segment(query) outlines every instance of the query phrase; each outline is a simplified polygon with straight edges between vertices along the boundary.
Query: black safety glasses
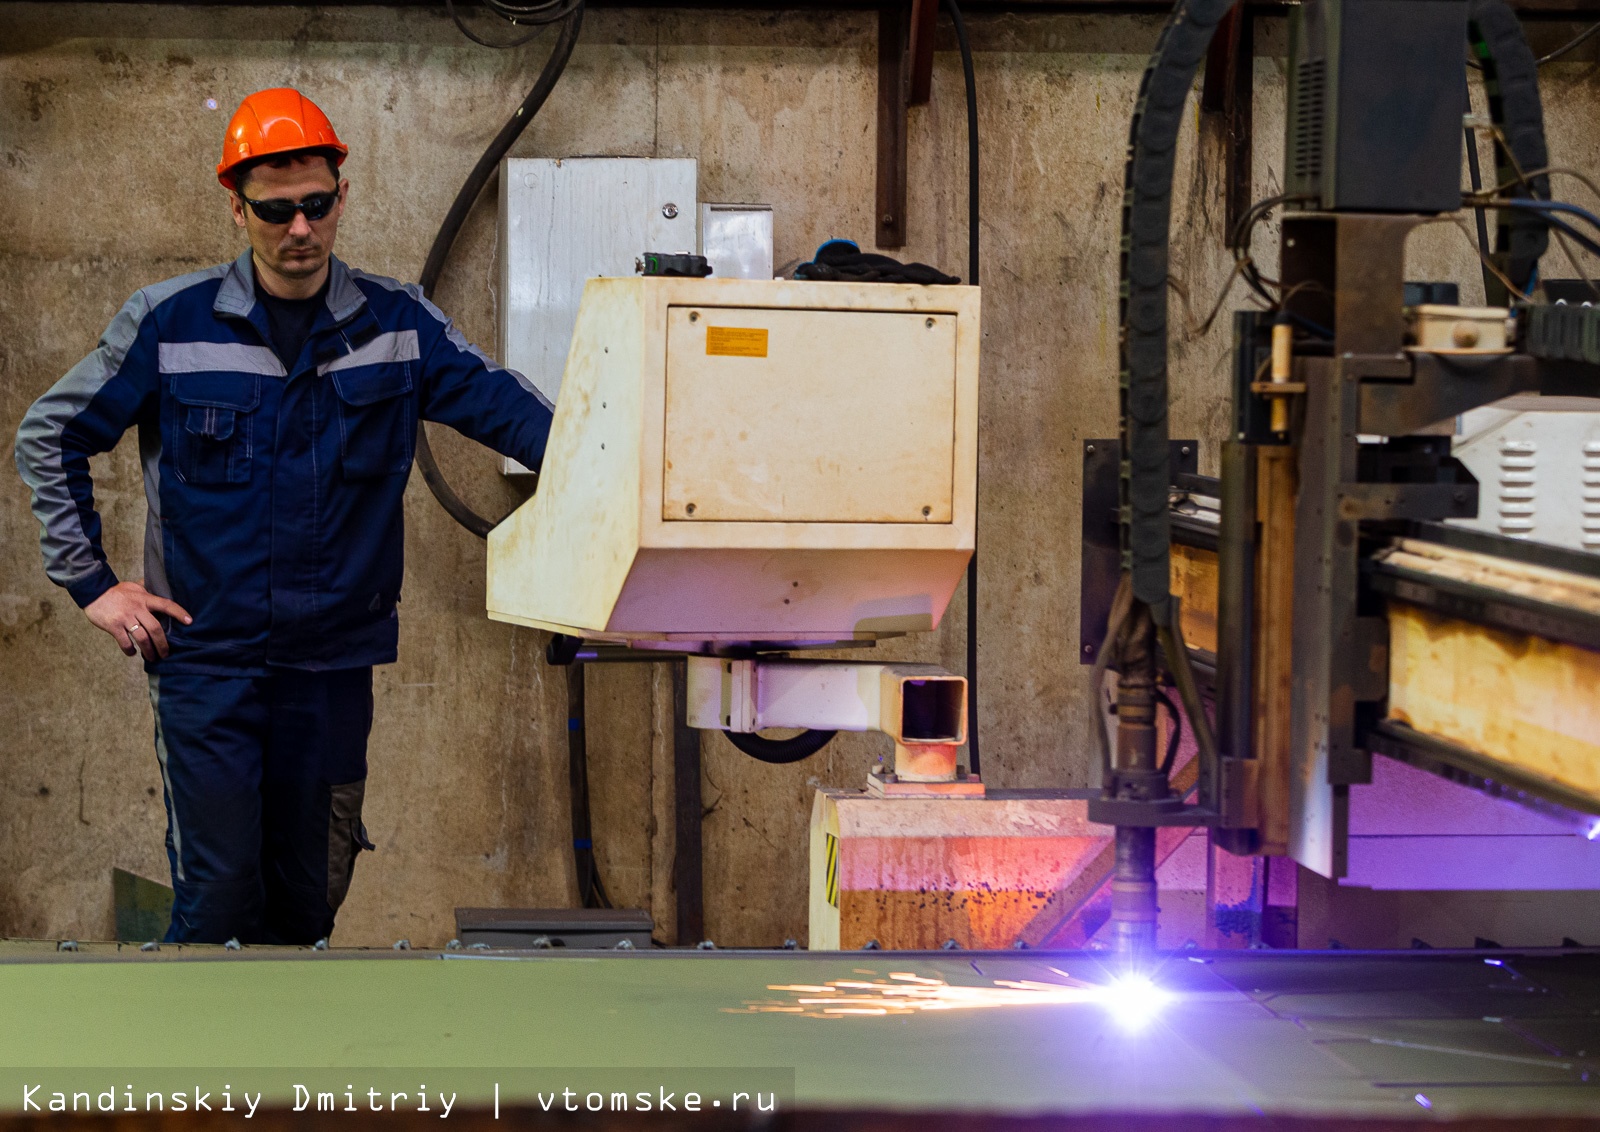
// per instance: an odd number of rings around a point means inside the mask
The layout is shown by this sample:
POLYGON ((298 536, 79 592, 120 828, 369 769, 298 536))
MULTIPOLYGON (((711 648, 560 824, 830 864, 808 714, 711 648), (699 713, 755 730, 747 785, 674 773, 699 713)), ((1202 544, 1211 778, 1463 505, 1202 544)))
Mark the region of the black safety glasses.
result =
POLYGON ((263 222, 278 225, 291 223, 297 211, 303 213, 308 221, 317 221, 326 217, 333 209, 339 198, 337 191, 313 194, 298 202, 282 199, 254 200, 240 196, 263 222))

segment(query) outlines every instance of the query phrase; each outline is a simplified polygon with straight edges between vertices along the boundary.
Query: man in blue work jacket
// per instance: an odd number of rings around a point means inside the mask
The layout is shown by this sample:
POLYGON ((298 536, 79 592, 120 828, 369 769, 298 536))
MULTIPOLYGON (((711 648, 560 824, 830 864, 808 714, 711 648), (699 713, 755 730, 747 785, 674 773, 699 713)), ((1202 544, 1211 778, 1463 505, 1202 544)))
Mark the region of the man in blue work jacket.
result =
POLYGON ((19 428, 15 456, 39 520, 46 571, 127 654, 144 656, 169 823, 166 841, 175 894, 169 941, 311 943, 329 936, 366 836, 361 817, 372 709, 372 666, 396 660, 403 543, 402 504, 419 418, 443 422, 532 468, 541 464, 552 412, 528 381, 473 348, 416 287, 351 269, 330 254, 349 188, 338 172, 347 150, 322 112, 298 91, 277 89, 250 95, 230 122, 218 173, 251 246, 236 261, 143 288, 115 316, 96 349, 34 403, 19 428), (114 447, 127 429, 136 427, 148 507, 142 581, 120 581, 104 556, 89 459, 114 447))

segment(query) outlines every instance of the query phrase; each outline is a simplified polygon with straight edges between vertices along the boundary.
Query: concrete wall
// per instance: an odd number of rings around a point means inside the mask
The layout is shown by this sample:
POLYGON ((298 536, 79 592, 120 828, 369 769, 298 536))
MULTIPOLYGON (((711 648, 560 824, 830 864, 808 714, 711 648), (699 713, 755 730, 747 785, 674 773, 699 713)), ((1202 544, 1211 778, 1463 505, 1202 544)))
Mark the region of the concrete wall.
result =
MULTIPOLYGON (((211 173, 227 114, 250 89, 290 83, 314 95, 349 142, 352 193, 338 252, 366 269, 413 279, 459 182, 532 80, 541 46, 496 53, 467 42, 436 9, 181 8, 152 5, 4 4, 0 22, 0 434, 9 437, 26 405, 87 350, 124 298, 140 285, 234 256, 240 246, 211 173)), ((1115 431, 1117 237, 1127 116, 1159 22, 1147 16, 973 18, 983 146, 982 636, 984 776, 1000 786, 1085 786, 1092 778, 1076 639, 1080 441, 1115 431)), ((559 905, 573 900, 566 793, 564 675, 542 664, 543 635, 488 622, 483 614, 484 545, 452 524, 413 476, 400 663, 379 672, 366 822, 379 851, 361 859, 336 943, 443 942, 457 905, 559 905)), ((513 154, 698 157, 702 199, 772 203, 778 263, 802 257, 828 235, 872 239, 877 22, 872 14, 602 11, 591 13, 567 75, 513 154)), ((163 812, 143 676, 42 576, 23 490, 13 480, 0 505, 0 935, 107 936, 113 865, 164 879, 163 812)), ((859 783, 880 748, 857 735, 794 767, 764 767, 712 736, 704 745, 706 932, 721 944, 771 945, 805 935, 805 828, 813 787, 859 783)), ((657 666, 597 668, 588 674, 596 846, 614 900, 655 910, 663 938, 672 938, 670 680, 657 666)), ((941 41, 931 106, 911 114, 909 255, 965 275, 965 139, 958 58, 941 41)), ((1225 275, 1217 140, 1206 126, 1189 129, 1182 148, 1175 215, 1175 326, 1202 319, 1225 275)), ((1180 332, 1174 352, 1174 435, 1219 438, 1225 413, 1226 318, 1206 337, 1180 332)), ((474 341, 495 342, 493 191, 464 230, 438 298, 474 341)), ((129 443, 95 463, 112 563, 134 577, 144 501, 129 443)), ((1256 192, 1277 190, 1282 91, 1282 25, 1267 26, 1258 63, 1256 192)), ((516 501, 485 450, 436 431, 441 464, 480 510, 502 512, 516 501)), ((1556 160, 1595 167, 1592 141, 1574 141, 1596 100, 1589 69, 1567 68, 1552 104, 1556 160)), ((940 632, 878 651, 960 667, 965 641, 961 594, 940 632)), ((1473 259, 1457 233, 1420 236, 1428 267, 1470 278, 1473 259)))

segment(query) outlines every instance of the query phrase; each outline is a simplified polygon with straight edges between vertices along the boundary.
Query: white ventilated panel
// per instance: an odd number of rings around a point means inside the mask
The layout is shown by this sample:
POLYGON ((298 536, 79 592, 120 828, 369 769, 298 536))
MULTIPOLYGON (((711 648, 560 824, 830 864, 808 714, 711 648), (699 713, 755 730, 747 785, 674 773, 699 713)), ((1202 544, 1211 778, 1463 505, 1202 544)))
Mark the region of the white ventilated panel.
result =
POLYGON ((1480 482, 1480 505, 1477 519, 1450 522, 1518 538, 1600 553, 1600 410, 1592 400, 1519 396, 1466 415, 1464 434, 1455 442, 1454 453, 1480 482))
MULTIPOLYGON (((508 158, 501 164, 498 257, 500 276, 499 344, 502 363, 528 376, 553 403, 557 398, 584 283, 590 278, 634 275, 636 262, 645 251, 673 254, 693 253, 697 245, 697 162, 693 158, 508 158)), ((525 470, 508 459, 503 469, 509 474, 525 470)))
POLYGON ((1585 550, 1600 551, 1600 427, 1590 431, 1583 448, 1581 543, 1585 550))
POLYGON ((1535 530, 1536 496, 1538 457, 1538 441, 1530 437, 1502 436, 1499 446, 1499 467, 1496 479, 1496 502, 1499 532, 1510 537, 1529 538, 1535 530))

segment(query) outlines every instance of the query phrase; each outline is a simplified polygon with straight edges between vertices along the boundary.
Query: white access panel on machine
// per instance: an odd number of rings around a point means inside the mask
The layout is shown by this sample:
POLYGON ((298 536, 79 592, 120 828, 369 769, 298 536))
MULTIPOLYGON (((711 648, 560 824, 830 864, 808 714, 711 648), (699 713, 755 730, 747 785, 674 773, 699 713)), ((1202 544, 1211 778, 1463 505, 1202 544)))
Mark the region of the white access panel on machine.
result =
MULTIPOLYGON (((529 378, 548 401, 555 403, 584 284, 593 277, 630 275, 643 252, 693 253, 697 245, 697 161, 690 158, 579 157, 575 158, 508 158, 501 163, 498 244, 500 281, 499 360, 529 378)), ((507 458, 502 470, 508 474, 527 473, 521 465, 507 458)))
POLYGON ((824 643, 930 630, 937 625, 973 551, 980 296, 973 287, 663 278, 592 279, 585 288, 538 492, 489 535, 488 603, 490 617, 598 640, 649 642, 692 650, 700 642, 824 643))
POLYGON ((773 278, 773 213, 771 205, 718 203, 701 203, 700 208, 700 254, 705 257, 715 279, 737 278, 769 280, 773 278))

